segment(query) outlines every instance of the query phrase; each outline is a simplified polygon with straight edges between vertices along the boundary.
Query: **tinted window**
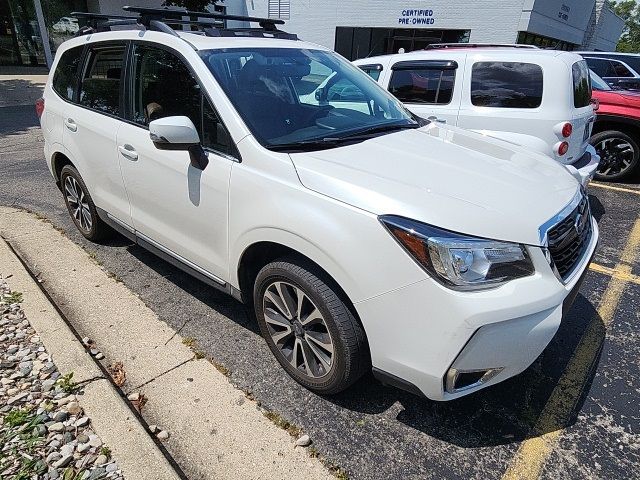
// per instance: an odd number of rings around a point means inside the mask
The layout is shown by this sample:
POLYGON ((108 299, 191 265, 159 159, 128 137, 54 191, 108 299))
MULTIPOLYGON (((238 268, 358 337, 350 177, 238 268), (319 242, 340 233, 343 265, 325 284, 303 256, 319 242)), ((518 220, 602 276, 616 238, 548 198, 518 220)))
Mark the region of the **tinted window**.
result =
POLYGON ((120 115, 120 87, 125 47, 121 45, 91 49, 82 79, 79 100, 80 104, 96 110, 114 115, 120 115))
POLYGON ((535 64, 512 62, 478 62, 473 65, 472 72, 471 98, 472 104, 476 106, 510 108, 536 108, 540 106, 542 100, 543 84, 543 75, 541 67, 535 64))
POLYGON ((611 61, 611 64, 613 69, 615 73, 614 76, 621 77, 633 77, 633 75, 629 70, 624 64, 614 60, 615 61, 611 61))
POLYGON ((426 69, 405 69, 393 71, 389 86, 389 91, 403 102, 408 103, 441 104, 446 104, 450 103, 452 96, 455 77, 455 70, 451 69, 426 69))
POLYGON ((615 72, 614 72, 609 60, 593 58, 587 58, 586 60, 588 65, 598 76, 603 77, 610 77, 615 76, 615 72))
POLYGON ((626 55, 619 58, 623 61, 628 65, 634 70, 636 71, 636 73, 640 72, 640 56, 632 56, 626 55))
POLYGON ((574 107, 579 108, 585 107, 590 104, 592 91, 591 90, 590 72, 586 62, 584 61, 580 61, 573 64, 572 69, 574 92, 574 107))
POLYGON ((231 143, 229 135, 214 109, 202 92, 196 79, 180 58, 165 50, 143 46, 137 46, 134 55, 134 72, 135 82, 133 99, 134 103, 133 112, 135 123, 147 126, 150 121, 169 116, 188 116, 198 130, 203 146, 226 153, 231 153, 231 143))
POLYGON ((68 100, 74 100, 78 82, 78 67, 82 57, 83 47, 75 47, 64 52, 58 63, 53 79, 52 86, 55 91, 64 98, 68 100))

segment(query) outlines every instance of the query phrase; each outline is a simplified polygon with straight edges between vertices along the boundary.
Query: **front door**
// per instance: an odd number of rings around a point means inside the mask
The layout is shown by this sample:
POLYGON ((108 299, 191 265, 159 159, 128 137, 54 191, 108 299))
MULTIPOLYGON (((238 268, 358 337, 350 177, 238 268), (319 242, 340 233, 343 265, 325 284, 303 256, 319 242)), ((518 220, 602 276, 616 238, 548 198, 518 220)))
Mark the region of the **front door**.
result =
POLYGON ((129 197, 134 227, 142 239, 217 281, 228 279, 228 251, 227 238, 228 216, 228 186, 234 160, 232 156, 233 147, 226 129, 194 76, 179 57, 165 49, 139 44, 134 47, 132 66, 133 88, 131 99, 133 122, 122 125, 117 134, 118 155, 129 197), (158 150, 149 137, 148 123, 159 118, 179 115, 189 116, 198 129, 203 146, 207 152, 209 164, 203 171, 190 165, 189 154, 185 151, 158 150))

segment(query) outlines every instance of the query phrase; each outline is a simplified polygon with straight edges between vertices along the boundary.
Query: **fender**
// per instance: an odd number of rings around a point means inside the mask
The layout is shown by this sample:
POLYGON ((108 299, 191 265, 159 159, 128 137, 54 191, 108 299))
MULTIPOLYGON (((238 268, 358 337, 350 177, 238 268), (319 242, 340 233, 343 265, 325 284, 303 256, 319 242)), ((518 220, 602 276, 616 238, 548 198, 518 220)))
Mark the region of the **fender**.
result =
POLYGON ((362 292, 353 287, 358 282, 341 266, 342 265, 320 246, 312 241, 292 232, 283 229, 270 227, 257 227, 242 234, 237 240, 232 243, 233 247, 230 251, 229 283, 235 288, 240 288, 238 274, 238 268, 244 255, 248 248, 257 243, 266 242, 276 243, 289 248, 307 257, 319 266, 337 282, 354 304, 362 297, 362 292))
POLYGON ((640 128, 640 119, 636 118, 612 114, 597 114, 595 124, 607 122, 623 124, 631 126, 640 128))

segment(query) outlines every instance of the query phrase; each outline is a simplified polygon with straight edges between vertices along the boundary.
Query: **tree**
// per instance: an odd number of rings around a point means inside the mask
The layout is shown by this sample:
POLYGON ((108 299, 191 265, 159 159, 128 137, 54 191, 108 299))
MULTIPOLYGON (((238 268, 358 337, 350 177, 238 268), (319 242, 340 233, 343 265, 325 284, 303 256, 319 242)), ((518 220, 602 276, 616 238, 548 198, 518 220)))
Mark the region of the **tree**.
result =
POLYGON ((634 0, 609 1, 611 7, 616 14, 625 20, 625 26, 619 42, 618 42, 616 50, 620 52, 625 52, 636 53, 640 52, 640 5, 634 0))
POLYGON ((206 11, 209 5, 219 3, 215 0, 166 0, 162 2, 162 6, 175 6, 185 8, 188 10, 201 12, 206 11))

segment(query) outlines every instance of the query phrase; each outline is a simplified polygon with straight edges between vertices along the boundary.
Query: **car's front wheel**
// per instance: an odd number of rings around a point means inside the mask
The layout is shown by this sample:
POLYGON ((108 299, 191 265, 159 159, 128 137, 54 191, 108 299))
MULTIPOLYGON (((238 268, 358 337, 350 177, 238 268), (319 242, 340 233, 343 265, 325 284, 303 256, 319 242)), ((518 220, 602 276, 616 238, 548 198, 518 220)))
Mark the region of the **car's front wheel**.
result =
POLYGON ((595 178, 599 180, 620 180, 632 173, 638 165, 640 157, 640 149, 637 142, 627 134, 620 131, 613 130, 609 130, 595 134, 591 139, 591 143, 594 147, 601 158, 595 178))
POLYGON ((342 299, 337 288, 325 276, 323 272, 312 264, 296 257, 290 257, 265 265, 257 276, 254 288, 254 308, 262 334, 272 352, 290 376, 307 388, 320 394, 333 394, 344 390, 356 381, 370 366, 368 347, 364 331, 352 312, 342 299))
POLYGON ((80 233, 88 239, 93 241, 97 241, 106 237, 110 232, 109 228, 99 217, 94 203, 82 178, 76 169, 70 165, 65 165, 62 169, 60 175, 60 183, 66 206, 73 221, 80 233))

